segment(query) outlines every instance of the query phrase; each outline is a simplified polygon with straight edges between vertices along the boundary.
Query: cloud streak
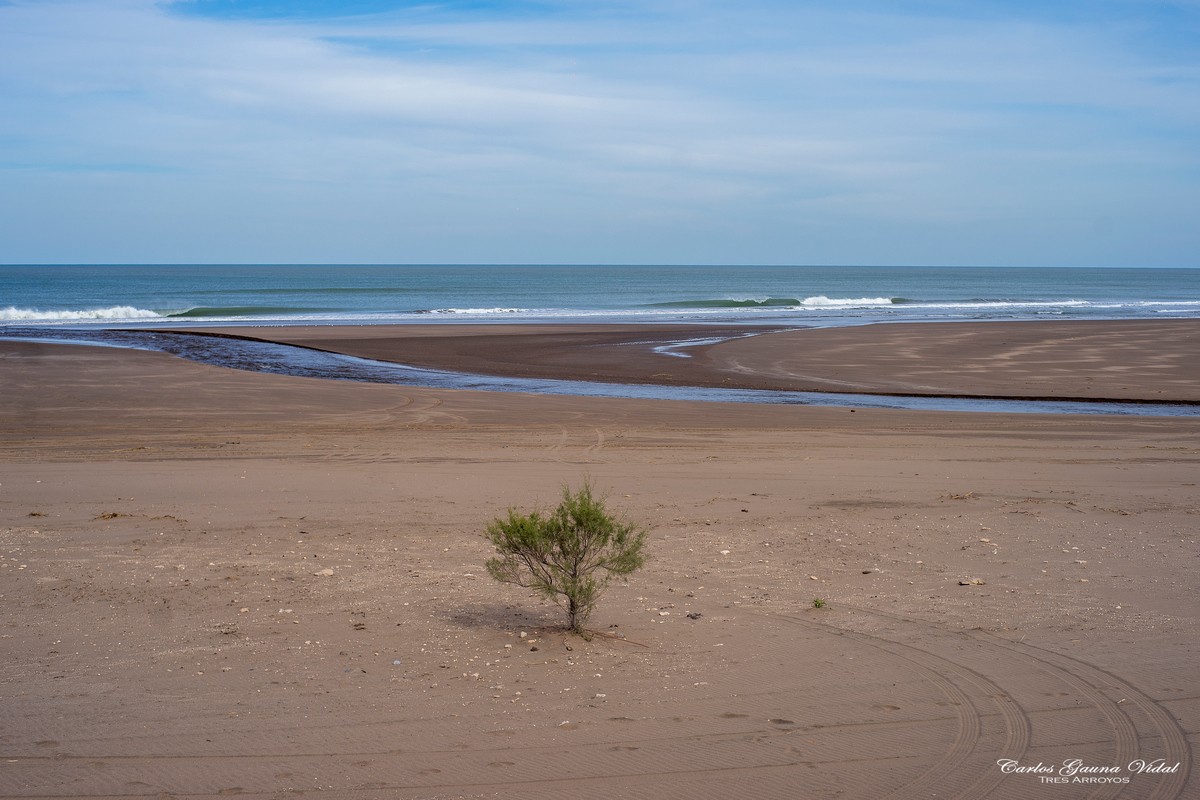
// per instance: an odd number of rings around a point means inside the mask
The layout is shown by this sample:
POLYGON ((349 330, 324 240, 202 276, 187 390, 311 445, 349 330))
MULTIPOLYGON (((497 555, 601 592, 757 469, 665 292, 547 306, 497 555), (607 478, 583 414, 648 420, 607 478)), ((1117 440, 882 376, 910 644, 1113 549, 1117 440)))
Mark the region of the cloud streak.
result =
POLYGON ((1187 219, 1197 200, 1200 65, 1193 51, 1175 46, 1179 28, 1198 25, 1192 3, 1090 2, 1088 14, 1013 2, 954 16, 935 3, 852 3, 831 11, 825 4, 754 2, 742 5, 658 2, 477 4, 318 3, 262 5, 269 14, 249 19, 229 3, 167 4, 138 0, 57 0, 0 5, 0 102, 13 111, 0 126, 2 261, 468 261, 856 263, 1190 263, 1200 248, 1187 219))

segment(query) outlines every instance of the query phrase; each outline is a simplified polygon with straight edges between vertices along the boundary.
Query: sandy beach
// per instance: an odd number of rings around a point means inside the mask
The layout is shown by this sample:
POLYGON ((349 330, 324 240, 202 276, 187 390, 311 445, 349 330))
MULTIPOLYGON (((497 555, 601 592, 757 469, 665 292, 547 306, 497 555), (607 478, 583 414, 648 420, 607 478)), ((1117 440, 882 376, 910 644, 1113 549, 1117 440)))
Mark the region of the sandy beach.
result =
MULTIPOLYGON (((1200 602, 1196 598, 1200 418, 970 414, 561 397, 419 389, 267 375, 200 365, 154 352, 0 341, 0 684, 0 797, 643 798, 1188 798, 1200 792, 1191 754, 1200 733, 1200 602), (487 577, 484 526, 507 508, 552 507, 562 486, 589 479, 617 512, 651 528, 648 566, 601 599, 590 642, 564 633, 555 607, 487 577)), ((505 374, 706 385, 993 396, 1200 401, 1200 324, 1171 322, 936 323, 772 332, 696 348, 687 360, 652 351, 680 331, 609 326, 447 326, 233 329, 228 332, 428 366, 505 374)))

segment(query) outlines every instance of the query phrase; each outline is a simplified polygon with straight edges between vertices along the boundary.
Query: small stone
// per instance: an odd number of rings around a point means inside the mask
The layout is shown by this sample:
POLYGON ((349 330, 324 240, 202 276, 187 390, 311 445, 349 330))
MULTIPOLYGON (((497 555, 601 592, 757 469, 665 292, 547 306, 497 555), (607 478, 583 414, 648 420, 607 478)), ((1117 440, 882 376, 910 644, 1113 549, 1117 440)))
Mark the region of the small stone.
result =
POLYGON ((330 568, 326 568, 321 570, 314 573, 313 574, 317 576, 324 576, 326 577, 334 575, 334 570, 330 568))
POLYGON ((977 578, 967 578, 959 581, 959 586, 981 585, 985 585, 985 581, 981 579, 977 578))
POLYGON ((731 553, 731 551, 727 549, 719 551, 721 555, 727 555, 731 553))
POLYGON ((702 613, 697 611, 687 612, 687 618, 694 620, 698 619, 702 617, 702 613))

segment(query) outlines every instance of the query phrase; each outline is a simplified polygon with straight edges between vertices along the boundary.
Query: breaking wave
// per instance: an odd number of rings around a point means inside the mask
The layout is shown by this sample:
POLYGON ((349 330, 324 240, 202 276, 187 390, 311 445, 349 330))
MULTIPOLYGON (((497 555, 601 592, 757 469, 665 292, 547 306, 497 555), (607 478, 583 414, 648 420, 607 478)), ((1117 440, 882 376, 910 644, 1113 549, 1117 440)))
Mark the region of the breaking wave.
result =
POLYGON ((768 297, 761 299, 750 298, 746 299, 725 298, 684 300, 649 304, 653 308, 705 309, 710 308, 774 308, 819 307, 859 307, 892 305, 909 302, 906 298, 894 297, 832 298, 822 295, 803 298, 768 297))
POLYGON ((871 298, 832 298, 822 295, 805 298, 799 305, 803 307, 864 307, 893 305, 908 302, 905 298, 877 297, 871 298))
POLYGON ((414 312, 420 314, 434 314, 436 315, 447 314, 485 315, 500 314, 515 314, 528 312, 530 309, 518 308, 498 308, 457 308, 425 309, 414 312))
POLYGON ((104 308, 73 310, 44 310, 9 306, 0 310, 0 322, 60 322, 83 321, 105 321, 155 319, 161 319, 164 315, 154 311, 130 306, 115 306, 104 308))

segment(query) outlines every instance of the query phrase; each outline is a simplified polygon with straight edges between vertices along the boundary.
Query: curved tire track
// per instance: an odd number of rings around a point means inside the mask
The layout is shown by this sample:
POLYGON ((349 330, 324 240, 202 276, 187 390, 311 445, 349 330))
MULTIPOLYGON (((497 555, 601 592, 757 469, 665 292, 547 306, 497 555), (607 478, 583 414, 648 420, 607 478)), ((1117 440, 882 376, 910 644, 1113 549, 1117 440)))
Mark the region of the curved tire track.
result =
MULTIPOLYGON (((1140 795, 1150 800, 1173 800, 1184 797, 1192 771, 1191 749, 1185 732, 1169 712, 1130 682, 1088 662, 1021 642, 1015 642, 980 629, 958 633, 887 612, 844 606, 854 614, 909 627, 916 638, 935 636, 982 650, 997 669, 1006 659, 1015 660, 1031 672, 1040 673, 1070 688, 1103 718, 1111 732, 1112 761, 1104 764, 1125 767, 1135 759, 1163 758, 1168 765, 1179 762, 1178 771, 1161 775, 1133 775, 1129 784, 1097 784, 1090 797, 1103 800, 1142 790, 1149 781, 1157 781, 1148 794, 1140 795), (1137 719, 1124 709, 1135 707, 1152 723, 1151 731, 1139 726, 1137 719), (1122 697, 1118 701, 1109 695, 1114 689, 1122 697)), ((1015 697, 977 670, 883 635, 854 631, 858 635, 879 641, 881 647, 898 646, 915 649, 939 659, 950 673, 981 688, 992 686, 997 707, 1004 717, 1010 733, 1005 747, 1017 747, 1000 755, 1019 760, 1029 745, 1034 720, 1015 697), (1021 719, 1026 727, 1024 734, 1020 733, 1021 719)), ((957 795, 964 800, 986 796, 1012 777, 1000 774, 992 758, 989 770, 957 795)), ((1020 683, 1020 674, 1013 683, 1020 683)))
MULTIPOLYGON (((920 777, 888 793, 884 798, 903 798, 925 796, 947 780, 977 748, 982 737, 983 718, 963 686, 968 686, 992 700, 1004 723, 1005 730, 1004 753, 1009 757, 1019 759, 1027 751, 1031 737, 1030 716, 998 686, 984 675, 914 646, 857 631, 843 631, 843 635, 848 635, 911 663, 960 709, 959 732, 949 750, 920 777)), ((1004 777, 998 770, 990 770, 957 795, 964 800, 984 797, 999 785, 1004 777)), ((825 624, 781 615, 779 619, 798 624, 825 624)))
MULTIPOLYGON (((44 796, 155 796, 151 786, 128 783, 131 778, 169 780, 176 790, 194 796, 218 796, 235 784, 243 796, 278 796, 282 776, 322 770, 351 782, 318 790, 323 797, 362 796, 427 797, 485 792, 496 797, 648 798, 719 797, 733 786, 752 796, 778 799, 802 795, 822 763, 830 775, 853 774, 875 743, 891 740, 908 725, 931 725, 945 749, 927 751, 930 764, 923 766, 910 755, 906 778, 888 781, 887 751, 881 751, 869 779, 839 788, 848 797, 899 798, 937 796, 965 799, 1042 796, 1046 790, 1030 775, 1003 775, 995 762, 1000 758, 1039 760, 1038 752, 1057 731, 1099 733, 1101 741, 1087 740, 1086 747, 1123 766, 1135 758, 1162 758, 1181 765, 1178 773, 1132 776, 1130 784, 1096 784, 1088 797, 1181 800, 1189 790, 1192 758, 1185 732, 1167 711, 1130 682, 1081 660, 981 631, 959 632, 885 612, 843 606, 821 618, 741 611, 747 625, 794 626, 813 635, 766 635, 762 652, 747 654, 741 675, 765 652, 771 664, 786 665, 792 653, 844 636, 848 653, 877 652, 884 655, 877 669, 911 674, 921 708, 948 705, 954 714, 882 723, 850 711, 838 727, 855 731, 838 746, 805 745, 805 737, 827 735, 783 720, 719 725, 703 722, 673 729, 670 714, 698 714, 701 706, 669 707, 637 721, 624 716, 575 743, 545 736, 515 747, 478 746, 470 749, 391 749, 382 740, 401 743, 419 727, 400 721, 361 721, 357 730, 310 723, 290 746, 248 730, 227 738, 222 745, 197 754, 185 738, 149 756, 134 737, 99 738, 83 749, 93 753, 22 753, 29 769, 58 769, 58 789, 44 796), (215 765, 238 762, 227 783, 215 783, 215 765), (1055 687, 1069 690, 1076 704, 1045 699, 1055 687), (866 747, 866 754, 845 750, 847 741, 866 747), (344 770, 353 761, 355 779, 344 770)), ((815 690, 786 675, 757 695, 743 695, 744 711, 812 705, 815 690)), ((0 796, 28 795, 15 771, 7 779, 0 772, 0 796)), ((84 742, 64 744, 69 751, 84 742)))

